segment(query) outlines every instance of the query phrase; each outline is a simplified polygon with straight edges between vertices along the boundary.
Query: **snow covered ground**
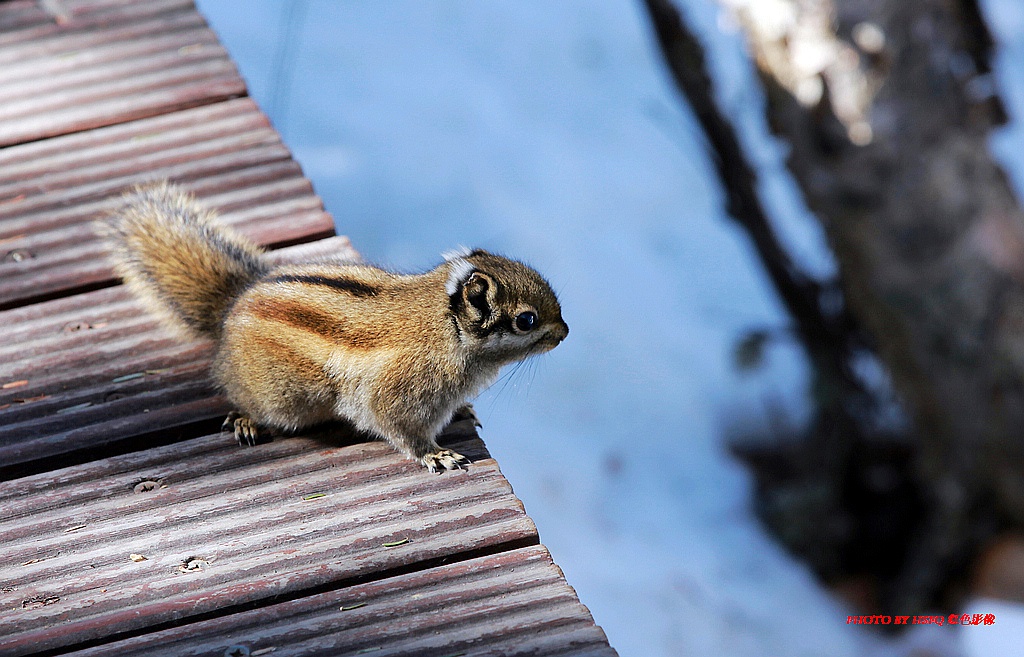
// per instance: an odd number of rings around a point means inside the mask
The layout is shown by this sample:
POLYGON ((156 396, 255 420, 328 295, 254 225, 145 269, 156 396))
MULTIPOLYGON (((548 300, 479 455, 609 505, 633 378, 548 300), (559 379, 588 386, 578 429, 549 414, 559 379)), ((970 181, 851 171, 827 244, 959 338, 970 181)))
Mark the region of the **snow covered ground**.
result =
MULTIPOLYGON (((954 628, 925 628, 892 645, 845 621, 848 609, 819 588, 807 570, 783 552, 761 529, 750 509, 750 477, 725 451, 726 435, 768 423, 767 408, 782 408, 790 423, 802 422, 807 369, 794 345, 774 345, 763 370, 740 375, 733 366, 731 351, 745 330, 784 326, 786 321, 743 236, 722 213, 721 196, 698 129, 668 79, 637 0, 575 0, 335 2, 330 0, 200 0, 199 5, 238 63, 252 94, 273 119, 339 226, 370 261, 405 270, 430 268, 445 250, 461 244, 483 247, 528 261, 545 273, 561 296, 571 335, 565 344, 498 383, 477 402, 485 440, 537 524, 542 538, 622 657, 712 655, 727 657, 901 655, 925 645, 944 655, 996 655, 991 644, 1010 624, 976 629, 966 642, 954 628)), ((755 155, 772 211, 801 262, 816 272, 833 266, 780 165, 778 149, 766 135, 756 90, 739 40, 712 0, 687 0, 687 14, 705 37, 723 101, 755 155)), ((1015 0, 988 0, 1014 17, 1016 48, 1024 48, 1024 12, 1015 0)))

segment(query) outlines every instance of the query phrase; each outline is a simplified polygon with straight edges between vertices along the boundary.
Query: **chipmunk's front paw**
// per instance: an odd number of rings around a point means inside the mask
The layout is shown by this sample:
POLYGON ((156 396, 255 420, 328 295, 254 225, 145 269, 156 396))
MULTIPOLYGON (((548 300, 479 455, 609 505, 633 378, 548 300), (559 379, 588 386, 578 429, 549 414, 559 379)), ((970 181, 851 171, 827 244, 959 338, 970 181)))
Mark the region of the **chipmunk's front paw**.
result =
POLYGON ((466 469, 465 466, 471 462, 467 458, 451 450, 445 449, 441 449, 437 451, 427 454, 420 458, 420 462, 432 473, 441 472, 448 470, 466 469))
POLYGON ((231 411, 222 424, 222 431, 233 431, 235 437, 239 445, 252 447, 257 444, 258 431, 257 426, 250 418, 235 411, 231 411))
POLYGON ((455 411, 452 420, 453 422, 466 420, 470 420, 477 428, 482 428, 482 424, 472 405, 470 404, 466 404, 455 411))

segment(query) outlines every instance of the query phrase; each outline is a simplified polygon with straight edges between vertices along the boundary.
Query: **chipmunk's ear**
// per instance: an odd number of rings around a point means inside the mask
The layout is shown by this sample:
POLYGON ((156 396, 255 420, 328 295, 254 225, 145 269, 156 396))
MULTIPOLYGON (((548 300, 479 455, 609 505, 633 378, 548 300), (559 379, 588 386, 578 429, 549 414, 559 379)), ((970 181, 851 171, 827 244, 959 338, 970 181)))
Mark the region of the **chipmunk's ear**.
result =
POLYGON ((462 288, 462 295, 467 304, 477 309, 480 313, 482 320, 491 315, 496 293, 496 286, 494 281, 489 275, 475 270, 466 280, 462 288))
POLYGON ((443 254, 448 265, 448 277, 445 285, 446 293, 451 297, 457 295, 464 284, 475 270, 474 266, 465 258, 468 254, 468 250, 463 249, 458 251, 447 252, 443 254))

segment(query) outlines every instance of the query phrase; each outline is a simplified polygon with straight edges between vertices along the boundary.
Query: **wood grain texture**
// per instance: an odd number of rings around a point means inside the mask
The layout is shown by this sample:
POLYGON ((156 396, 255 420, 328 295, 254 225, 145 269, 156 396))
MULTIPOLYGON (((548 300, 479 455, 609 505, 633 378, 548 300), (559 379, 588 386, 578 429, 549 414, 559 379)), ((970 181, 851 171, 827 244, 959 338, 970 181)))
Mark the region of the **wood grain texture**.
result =
POLYGON ((447 442, 476 461, 467 472, 432 475, 382 442, 351 443, 356 437, 331 427, 310 438, 285 438, 251 449, 240 448, 229 435, 219 434, 0 484, 3 511, 0 532, 6 558, 0 569, 0 654, 28 654, 227 611, 237 606, 299 595, 308 590, 381 577, 480 552, 537 543, 535 528, 467 421, 454 426, 447 442), (178 566, 195 558, 206 562, 199 571, 183 572, 178 566), (136 493, 135 486, 142 480, 157 482, 154 490, 136 493), (130 554, 143 554, 147 561, 133 562, 130 554))
POLYGON ((0 308, 9 308, 113 283, 113 273, 106 260, 107 248, 95 233, 94 222, 118 206, 122 192, 136 184, 161 179, 174 180, 221 213, 223 220, 259 243, 273 245, 295 243, 333 234, 333 222, 301 171, 263 115, 251 100, 239 99, 159 117, 0 150, 0 308))
POLYGON ((62 1, 45 3, 3 3, 0 8, 0 79, 0 147, 137 119, 244 95, 245 87, 232 62, 189 0, 138 0, 114 2, 62 1))
POLYGON ((149 634, 72 654, 93 657, 112 655, 131 657, 224 655, 233 646, 241 646, 252 654, 271 650, 274 657, 320 655, 375 655, 428 657, 502 655, 507 657, 544 655, 614 657, 604 635, 568 586, 544 546, 532 546, 378 581, 356 585, 184 627, 149 634))

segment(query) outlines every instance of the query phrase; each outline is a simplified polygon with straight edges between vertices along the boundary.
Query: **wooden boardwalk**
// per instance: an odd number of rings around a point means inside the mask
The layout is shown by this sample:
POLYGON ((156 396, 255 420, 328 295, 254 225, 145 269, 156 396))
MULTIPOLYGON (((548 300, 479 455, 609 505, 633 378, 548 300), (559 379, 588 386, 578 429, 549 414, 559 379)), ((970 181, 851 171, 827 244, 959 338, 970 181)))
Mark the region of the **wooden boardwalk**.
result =
POLYGON ((179 182, 282 260, 355 255, 346 239, 334 236, 333 222, 267 119, 250 99, 229 57, 189 0, 9 0, 0 7, 0 417, 0 655, 425 655, 616 655, 539 540, 536 529, 469 422, 455 423, 440 440, 475 461, 468 472, 431 475, 381 443, 336 427, 243 450, 217 428, 228 407, 207 380, 208 344, 180 342, 160 326, 115 280, 91 226, 132 183, 164 178, 179 182))

